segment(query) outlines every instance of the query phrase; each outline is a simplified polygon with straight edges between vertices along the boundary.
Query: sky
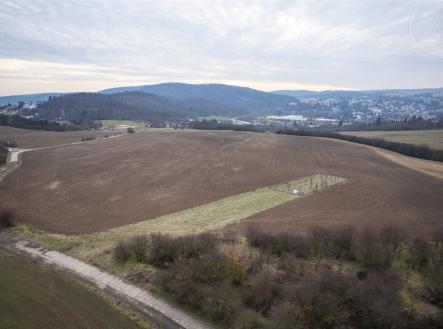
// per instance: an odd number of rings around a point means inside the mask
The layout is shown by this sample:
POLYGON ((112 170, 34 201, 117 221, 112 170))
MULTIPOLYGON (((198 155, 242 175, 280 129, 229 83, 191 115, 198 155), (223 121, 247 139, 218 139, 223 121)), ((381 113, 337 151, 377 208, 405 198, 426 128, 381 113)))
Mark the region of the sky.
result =
POLYGON ((266 91, 282 89, 374 89, 443 87, 443 1, 320 1, 270 0, 266 1, 216 0, 171 1, 69 0, 0 0, 0 95, 42 92, 97 91, 110 87, 175 82, 200 83, 223 83, 251 87, 266 91))

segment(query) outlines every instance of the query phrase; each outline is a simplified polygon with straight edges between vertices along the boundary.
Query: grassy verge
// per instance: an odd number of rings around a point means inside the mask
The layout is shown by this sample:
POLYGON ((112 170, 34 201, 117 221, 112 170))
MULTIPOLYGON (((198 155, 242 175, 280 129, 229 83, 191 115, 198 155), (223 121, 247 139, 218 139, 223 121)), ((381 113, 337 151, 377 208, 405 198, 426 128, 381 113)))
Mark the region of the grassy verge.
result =
MULTIPOLYGON (((130 312, 115 303, 110 303, 89 289, 77 282, 43 266, 7 253, 0 250, 0 315, 0 328, 73 328, 141 328, 135 321, 137 316, 131 314, 132 320, 120 313, 124 311, 128 316, 130 312)), ((146 325, 142 326, 146 328, 153 328, 146 325)), ((143 321, 138 320, 139 324, 143 321)))

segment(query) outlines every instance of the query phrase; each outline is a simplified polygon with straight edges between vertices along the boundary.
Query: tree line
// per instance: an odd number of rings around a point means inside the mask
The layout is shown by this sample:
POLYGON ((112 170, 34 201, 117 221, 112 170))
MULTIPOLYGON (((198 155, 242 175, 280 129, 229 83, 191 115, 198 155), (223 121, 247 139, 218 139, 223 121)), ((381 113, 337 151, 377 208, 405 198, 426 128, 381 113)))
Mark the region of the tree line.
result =
POLYGON ((42 130, 51 131, 59 131, 78 130, 79 128, 73 125, 61 124, 57 122, 48 120, 44 120, 30 119, 26 118, 16 115, 8 116, 10 115, 0 115, 0 125, 7 126, 24 129, 42 130))
POLYGON ((398 229, 390 227, 377 231, 367 229, 357 230, 347 227, 333 229, 313 228, 306 236, 291 232, 271 233, 250 226, 243 235, 206 233, 177 237, 160 234, 135 236, 116 245, 113 251, 114 261, 123 264, 131 260, 157 267, 151 282, 168 294, 172 294, 178 302, 192 307, 222 326, 237 329, 350 328, 430 328, 441 328, 443 300, 443 231, 437 233, 432 241, 406 240, 398 229), (407 283, 412 274, 423 282, 423 295, 412 296, 407 283), (439 309, 439 313, 429 314, 418 311, 417 302, 422 297, 439 309))

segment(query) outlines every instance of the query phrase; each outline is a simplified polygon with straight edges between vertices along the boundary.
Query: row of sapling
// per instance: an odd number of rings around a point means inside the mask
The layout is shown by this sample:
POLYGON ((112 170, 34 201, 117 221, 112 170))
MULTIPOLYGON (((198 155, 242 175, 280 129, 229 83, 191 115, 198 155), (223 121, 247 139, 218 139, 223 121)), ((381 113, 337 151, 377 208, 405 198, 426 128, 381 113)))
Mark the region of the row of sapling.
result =
POLYGON ((306 237, 287 232, 274 234, 251 227, 245 231, 246 241, 231 237, 228 242, 224 237, 210 233, 179 237, 172 237, 160 234, 136 236, 118 244, 114 249, 114 260, 125 263, 130 257, 139 262, 150 263, 158 268, 153 281, 165 291, 174 295, 177 301, 193 307, 226 327, 240 329, 329 328, 440 328, 443 318, 439 315, 425 315, 406 304, 402 294, 404 281, 391 267, 393 261, 402 262, 423 277, 428 300, 441 307, 443 298, 443 232, 436 234, 433 242, 418 240, 409 243, 396 228, 386 228, 378 232, 367 230, 356 231, 348 227, 331 230, 313 228, 306 237), (338 271, 311 259, 330 258, 354 262, 356 270, 338 271))

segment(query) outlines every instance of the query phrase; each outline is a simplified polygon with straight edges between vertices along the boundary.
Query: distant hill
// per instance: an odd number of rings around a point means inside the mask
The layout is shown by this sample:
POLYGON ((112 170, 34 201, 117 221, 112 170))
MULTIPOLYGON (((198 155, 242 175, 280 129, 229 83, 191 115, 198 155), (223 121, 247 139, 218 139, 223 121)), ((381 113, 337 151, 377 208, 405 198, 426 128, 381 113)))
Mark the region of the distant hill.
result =
POLYGON ((286 105, 291 102, 295 101, 294 97, 287 95, 282 95, 266 92, 244 87, 233 86, 221 84, 196 84, 174 83, 165 83, 161 84, 129 87, 112 88, 101 91, 104 94, 112 94, 130 91, 139 91, 154 94, 175 100, 203 100, 213 102, 234 108, 241 109, 259 114, 264 113, 272 113, 278 108, 286 105))
POLYGON ((0 97, 0 106, 7 105, 8 103, 14 105, 14 104, 18 104, 19 101, 22 101, 26 103, 34 102, 47 101, 50 96, 58 96, 64 94, 62 93, 39 93, 35 94, 28 94, 20 95, 4 96, 0 97))
POLYGON ((271 92, 277 95, 285 95, 294 97, 299 98, 313 98, 328 99, 326 98, 335 99, 346 99, 355 97, 372 96, 381 96, 387 94, 422 94, 439 92, 443 92, 443 88, 435 88, 433 89, 397 89, 375 90, 360 90, 356 91, 352 90, 332 90, 320 91, 298 90, 279 90, 271 92))
POLYGON ((154 122, 174 121, 210 115, 233 115, 233 112, 240 113, 245 110, 228 107, 214 102, 202 100, 193 100, 179 101, 169 99, 156 95, 138 91, 126 91, 119 93, 112 94, 82 93, 68 94, 53 98, 39 106, 39 114, 41 118, 48 119, 55 119, 60 118, 71 121, 80 120, 92 120, 113 119, 146 120, 154 122))

